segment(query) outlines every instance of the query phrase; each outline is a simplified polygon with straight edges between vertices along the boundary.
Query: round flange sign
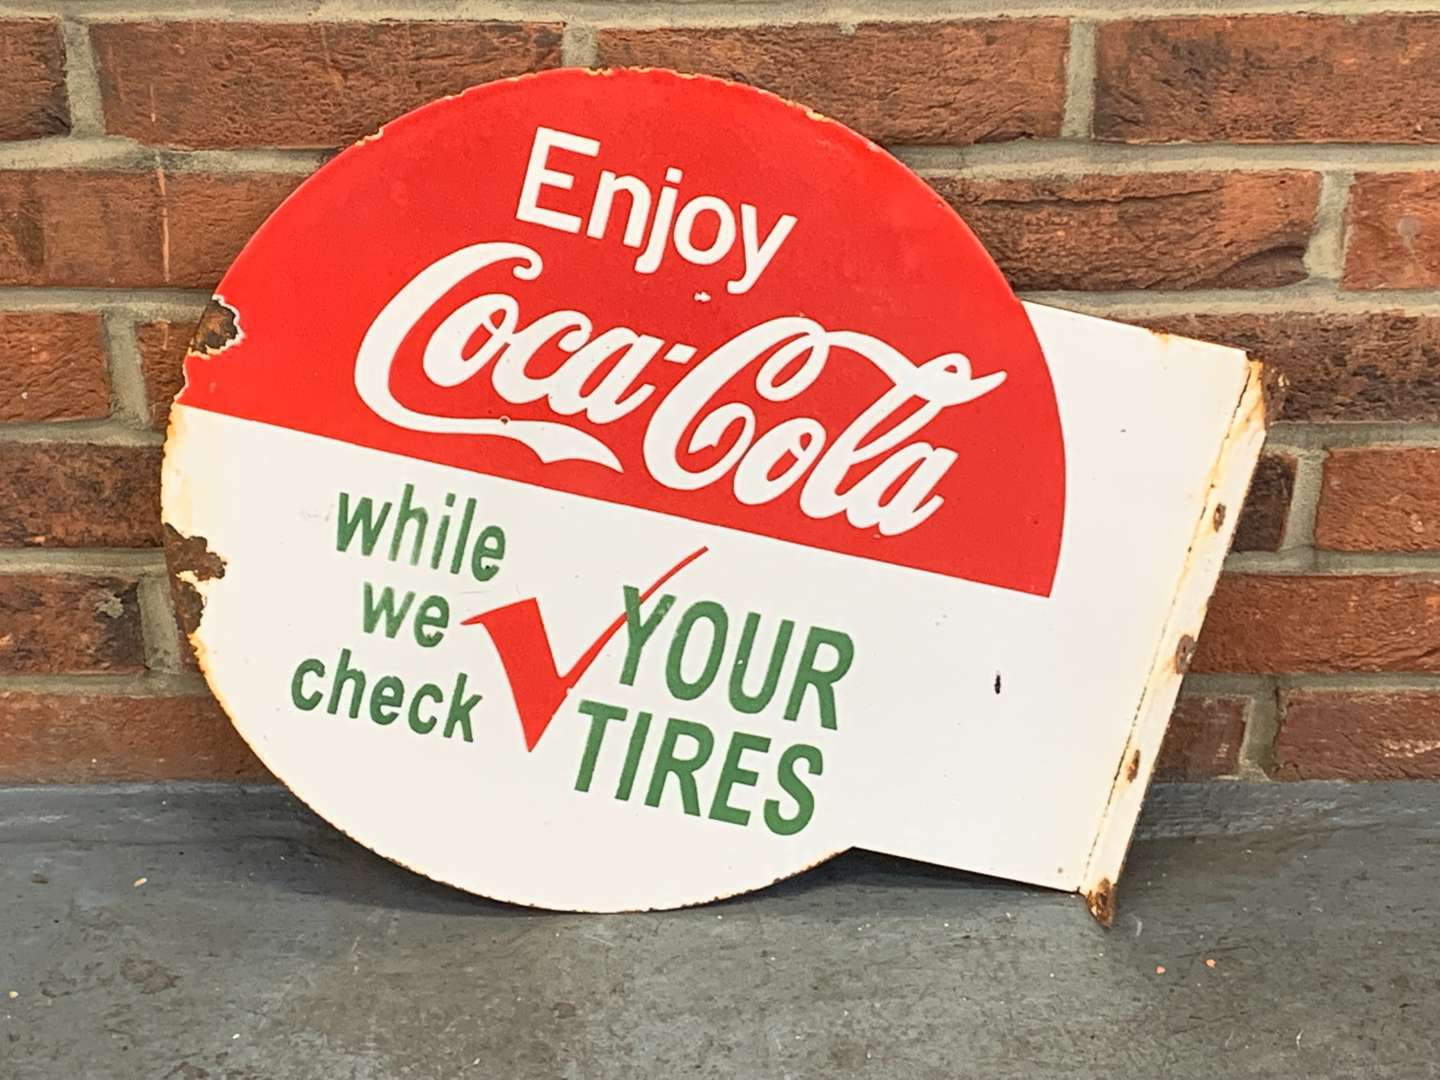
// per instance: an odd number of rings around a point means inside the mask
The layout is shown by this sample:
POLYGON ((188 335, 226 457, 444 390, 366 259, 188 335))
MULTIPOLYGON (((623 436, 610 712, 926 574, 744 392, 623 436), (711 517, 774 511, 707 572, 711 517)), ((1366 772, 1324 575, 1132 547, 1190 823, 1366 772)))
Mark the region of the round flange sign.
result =
POLYGON ((367 846, 428 876, 495 898, 555 908, 601 910, 679 906, 759 887, 855 845, 887 849, 887 830, 912 833, 928 811, 904 764, 931 754, 930 729, 956 725, 990 681, 964 669, 988 595, 1043 606, 1057 570, 1065 499, 1062 436, 1050 374, 1025 311, 975 238, 936 193, 883 151, 842 126, 751 87, 660 71, 561 71, 482 86, 407 114, 325 165, 267 220, 224 277, 190 354, 167 445, 163 504, 193 643, 211 688, 258 756, 314 810, 367 846))

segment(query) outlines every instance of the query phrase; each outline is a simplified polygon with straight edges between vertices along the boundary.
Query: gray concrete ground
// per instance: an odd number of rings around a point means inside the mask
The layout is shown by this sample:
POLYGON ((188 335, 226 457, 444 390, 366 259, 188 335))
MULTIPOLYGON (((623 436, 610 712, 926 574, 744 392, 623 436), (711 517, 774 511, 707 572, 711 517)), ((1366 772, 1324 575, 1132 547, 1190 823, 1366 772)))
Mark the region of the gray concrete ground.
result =
POLYGON ((1440 784, 1174 786, 1153 793, 1109 933, 1092 924, 1078 899, 858 853, 759 894, 686 912, 606 917, 544 914, 478 900, 411 875, 353 845, 278 790, 211 786, 0 790, 0 1079, 210 1080, 739 1078, 1182 1077, 1437 1077, 1440 1067, 1440 784))

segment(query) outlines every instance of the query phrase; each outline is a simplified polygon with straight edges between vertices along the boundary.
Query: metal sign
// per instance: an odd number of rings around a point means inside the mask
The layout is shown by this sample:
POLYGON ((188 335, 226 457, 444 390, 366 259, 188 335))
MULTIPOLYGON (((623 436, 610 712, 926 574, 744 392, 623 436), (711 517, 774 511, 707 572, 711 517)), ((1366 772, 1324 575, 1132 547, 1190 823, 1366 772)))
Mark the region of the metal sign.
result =
POLYGON ((256 754, 308 804, 359 842, 428 876, 492 897, 557 909, 671 908, 759 887, 855 846, 1084 893, 1103 917, 1175 694, 1264 432, 1257 369, 1240 353, 1018 301, 974 236, 932 190, 884 152, 838 124, 749 87, 660 71, 561 71, 482 86, 404 116, 323 167, 264 224, 224 278, 192 348, 166 446, 163 505, 188 628, 210 686, 256 754))

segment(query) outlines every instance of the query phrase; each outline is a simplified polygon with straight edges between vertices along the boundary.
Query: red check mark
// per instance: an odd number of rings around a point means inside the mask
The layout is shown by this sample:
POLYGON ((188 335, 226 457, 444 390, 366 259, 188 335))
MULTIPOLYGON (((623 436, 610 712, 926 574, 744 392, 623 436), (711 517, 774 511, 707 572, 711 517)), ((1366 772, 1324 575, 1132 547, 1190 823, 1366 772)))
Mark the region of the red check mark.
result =
MULTIPOLYGON (((464 619, 462 625, 480 624, 488 631, 499 655, 509 681, 520 718, 527 751, 532 751, 571 690, 626 621, 623 613, 605 628, 568 671, 561 673, 556 668, 553 652, 537 600, 529 598, 464 619)), ((664 584, 709 550, 703 545, 671 567, 640 595, 640 601, 646 600, 664 584)))

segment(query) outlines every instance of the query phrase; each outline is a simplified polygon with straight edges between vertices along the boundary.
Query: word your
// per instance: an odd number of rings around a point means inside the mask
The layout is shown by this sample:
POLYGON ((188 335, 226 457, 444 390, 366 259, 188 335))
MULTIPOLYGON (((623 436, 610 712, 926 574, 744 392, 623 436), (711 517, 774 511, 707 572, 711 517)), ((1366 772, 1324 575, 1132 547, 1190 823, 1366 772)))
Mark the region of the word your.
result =
POLYGON ((476 581, 487 582, 498 573, 505 551, 505 533, 498 525, 485 525, 472 535, 477 504, 475 498, 467 498, 456 532, 450 535, 456 495, 446 494, 442 509, 435 512, 436 528, 430 533, 431 511, 414 504, 414 485, 406 483, 397 508, 390 500, 376 505, 368 495, 355 500, 346 491, 339 494, 336 549, 345 553, 358 538, 360 553, 370 557, 388 536, 388 549, 381 547, 382 555, 392 562, 400 561, 403 553, 410 564, 418 567, 423 560, 436 571, 445 565, 451 574, 459 574, 466 568, 476 581))
MULTIPOLYGON (((798 490, 799 513, 816 520, 843 514, 851 526, 889 536, 906 532, 928 519, 945 501, 933 492, 959 455, 915 436, 945 409, 975 401, 1005 382, 1005 371, 974 377, 967 356, 945 353, 918 365, 882 340, 854 331, 832 331, 805 317, 787 316, 769 319, 717 345, 653 406, 643 437, 643 464, 654 481, 671 490, 692 491, 727 480, 738 503, 756 507, 798 490), (837 435, 814 415, 792 416, 761 432, 754 408, 744 400, 714 400, 735 390, 731 381, 746 372, 744 396, 785 403, 809 392, 823 377, 832 349, 848 350, 876 366, 891 386, 862 408, 837 435), (686 467, 684 456, 722 445, 725 453, 701 470, 686 467)), ((576 414, 597 425, 608 425, 634 412, 656 389, 639 376, 665 350, 664 340, 620 325, 596 334, 591 318, 576 310, 551 311, 522 326, 518 300, 504 292, 487 293, 461 304, 438 325, 424 347, 423 372, 436 387, 456 387, 484 371, 500 400, 516 404, 544 401, 556 420, 510 420, 492 415, 472 417, 420 413, 398 402, 390 388, 390 374, 398 348, 425 314, 465 277, 500 262, 519 262, 510 272, 519 280, 536 280, 543 269, 539 253, 523 245, 495 242, 462 247, 422 270, 387 303, 367 331, 356 357, 355 384, 361 398, 383 420, 414 431, 493 435, 521 441, 545 463, 567 459, 593 462, 623 472, 625 467, 606 442, 565 422, 576 414), (553 342, 570 356, 554 370, 537 376, 526 369, 538 349, 553 342)), ((834 414, 835 375, 815 396, 830 394, 830 404, 815 411, 834 414)))
MULTIPOLYGON (((702 697, 716 682, 726 656, 731 617, 719 602, 704 600, 689 605, 673 624, 671 639, 663 658, 666 688, 677 700, 690 701, 702 697)), ((759 613, 746 613, 724 685, 730 707, 743 714, 760 714, 775 699, 795 629, 793 620, 783 618, 775 629, 768 657, 756 651, 756 641, 761 622, 759 613), (747 676, 754 672, 764 673, 757 687, 746 688, 747 676)), ((849 672, 855 652, 851 638, 844 632, 813 626, 807 632, 783 711, 785 720, 796 721, 809 692, 814 698, 821 728, 837 729, 835 685, 849 672)), ((623 590, 625 608, 626 654, 620 676, 621 685, 634 686, 643 652, 676 602, 674 594, 663 594, 646 617, 641 613, 641 592, 628 585, 623 590)))
MULTIPOLYGON (((671 241, 680 257, 693 265, 708 266, 722 261, 732 251, 737 237, 736 212, 719 196, 701 194, 688 200, 677 212, 678 190, 670 185, 679 184, 684 177, 680 168, 668 167, 657 199, 643 180, 633 175, 619 175, 607 169, 600 172, 587 222, 575 215, 539 205, 542 188, 573 189, 576 176, 549 166, 551 150, 557 149, 589 157, 598 157, 601 147, 599 140, 540 126, 535 133, 515 215, 518 220, 577 235, 583 223, 588 238, 605 239, 617 193, 624 193, 630 205, 621 240, 625 246, 644 249, 633 264, 637 274, 654 274, 664 258, 667 241, 671 241), (697 242, 697 236, 708 235, 712 227, 714 236, 706 242, 697 242)), ((739 234, 743 256, 743 274, 725 284, 728 292, 743 295, 753 287, 798 221, 793 215, 783 214, 765 236, 760 236, 757 207, 741 202, 739 209, 739 234)))

